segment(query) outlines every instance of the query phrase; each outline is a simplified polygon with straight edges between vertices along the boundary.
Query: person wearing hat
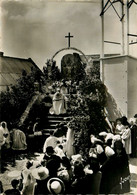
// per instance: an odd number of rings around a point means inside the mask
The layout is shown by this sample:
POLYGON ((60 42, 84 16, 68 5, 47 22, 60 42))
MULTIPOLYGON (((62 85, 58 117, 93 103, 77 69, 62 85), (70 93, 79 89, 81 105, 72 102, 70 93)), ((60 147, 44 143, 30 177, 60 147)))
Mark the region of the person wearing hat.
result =
POLYGON ((105 149, 105 153, 107 157, 108 158, 114 155, 115 153, 113 149, 109 146, 106 146, 105 149))
POLYGON ((85 180, 86 176, 85 178, 84 166, 82 162, 78 160, 76 162, 75 160, 73 167, 74 165, 73 171, 73 175, 72 182, 71 186, 72 194, 74 193, 78 194, 79 193, 83 194, 85 191, 85 180))
POLYGON ((52 146, 54 148, 57 146, 58 138, 54 136, 54 132, 52 131, 50 131, 50 135, 45 141, 43 148, 43 153, 45 153, 47 148, 47 147, 52 146))
POLYGON ((54 177, 56 178, 53 178, 49 179, 48 184, 47 182, 47 187, 49 191, 50 194, 54 194, 55 195, 60 194, 64 194, 65 192, 65 187, 64 183, 61 179, 54 177))
POLYGON ((114 150, 115 152, 113 160, 114 164, 114 168, 113 181, 113 187, 111 191, 111 193, 117 193, 121 194, 130 192, 130 175, 129 166, 128 155, 127 155, 124 147, 122 141, 119 140, 114 143, 114 150))
POLYGON ((112 188, 113 183, 112 179, 113 181, 114 171, 114 164, 113 160, 114 158, 114 154, 115 154, 111 147, 107 146, 106 146, 104 150, 105 152, 106 159, 104 158, 105 161, 102 163, 99 170, 102 172, 102 176, 100 186, 100 193, 103 194, 109 194, 112 188))
POLYGON ((45 160, 46 166, 47 167, 49 171, 49 175, 52 177, 53 177, 57 176, 57 172, 61 164, 61 158, 55 154, 54 150, 52 146, 48 146, 46 149, 46 152, 43 159, 45 160))
POLYGON ((37 168, 33 170, 32 169, 32 174, 35 179, 36 179, 36 183, 34 189, 34 195, 40 195, 38 194, 43 195, 48 194, 47 183, 50 178, 49 175, 49 170, 47 168, 43 167, 38 167, 40 168, 37 168))

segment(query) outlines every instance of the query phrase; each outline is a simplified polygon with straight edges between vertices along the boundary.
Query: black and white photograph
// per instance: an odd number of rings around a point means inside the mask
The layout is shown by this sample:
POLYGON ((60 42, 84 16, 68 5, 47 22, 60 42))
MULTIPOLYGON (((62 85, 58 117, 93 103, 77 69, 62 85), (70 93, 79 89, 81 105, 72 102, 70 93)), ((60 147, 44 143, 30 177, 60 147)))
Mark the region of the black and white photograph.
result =
POLYGON ((137 195, 137 0, 0 0, 0 113, 0 195, 78 195, 137 195))

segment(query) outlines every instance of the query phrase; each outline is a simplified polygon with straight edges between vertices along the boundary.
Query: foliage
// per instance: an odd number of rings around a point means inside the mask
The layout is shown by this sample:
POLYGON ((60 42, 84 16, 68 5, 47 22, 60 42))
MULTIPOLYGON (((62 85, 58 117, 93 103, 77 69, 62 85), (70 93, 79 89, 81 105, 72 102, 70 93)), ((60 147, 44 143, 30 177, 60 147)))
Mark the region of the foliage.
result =
POLYGON ((44 66, 43 69, 44 76, 46 80, 57 81, 61 79, 61 74, 57 66, 56 65, 56 61, 51 60, 47 60, 47 61, 46 65, 48 66, 44 66))
POLYGON ((0 119, 1 121, 4 120, 8 122, 9 124, 13 123, 17 123, 18 121, 25 109, 32 97, 34 93, 35 88, 34 87, 34 83, 37 81, 40 85, 40 89, 41 87, 45 81, 45 80, 42 73, 39 69, 32 69, 31 73, 30 74, 26 74, 26 73, 23 69, 22 76, 19 80, 18 78, 16 85, 11 86, 10 90, 4 91, 6 92, 1 92, 0 97, 1 102, 0 103, 0 108, 2 115, 1 113, 0 119))
POLYGON ((105 121, 104 111, 104 107, 106 103, 106 88, 105 86, 97 76, 95 75, 91 77, 91 75, 86 75, 83 80, 80 81, 78 86, 76 82, 72 84, 74 92, 75 91, 77 91, 76 95, 72 92, 69 97, 68 104, 68 114, 72 116, 72 120, 70 121, 69 125, 74 131, 74 138, 75 140, 74 145, 76 149, 76 152, 82 154, 82 155, 85 159, 85 161, 88 157, 88 153, 90 145, 90 135, 93 134, 98 134, 101 130, 106 130, 107 126, 106 122, 105 121))

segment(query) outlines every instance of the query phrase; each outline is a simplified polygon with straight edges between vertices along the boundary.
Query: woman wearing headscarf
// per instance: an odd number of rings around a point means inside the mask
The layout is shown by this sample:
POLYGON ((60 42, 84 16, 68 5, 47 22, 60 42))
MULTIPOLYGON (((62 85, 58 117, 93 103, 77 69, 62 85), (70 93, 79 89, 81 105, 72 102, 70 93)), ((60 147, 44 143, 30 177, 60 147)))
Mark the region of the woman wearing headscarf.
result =
POLYGON ((124 125, 122 123, 122 119, 121 118, 117 118, 116 121, 116 122, 115 134, 120 134, 123 129, 124 129, 124 125))
POLYGON ((130 175, 129 166, 128 157, 126 153, 124 146, 123 148, 123 143, 119 140, 114 143, 114 152, 115 150, 114 159, 114 174, 112 178, 113 178, 113 184, 115 184, 112 189, 111 192, 113 194, 117 193, 121 194, 130 192, 130 175))
POLYGON ((6 149, 10 148, 10 135, 9 131, 7 127, 7 123, 4 121, 0 123, 0 131, 3 132, 4 144, 4 146, 6 149))
POLYGON ((121 194, 126 193, 130 191, 130 181, 129 183, 130 178, 129 165, 128 161, 128 157, 126 153, 124 146, 123 148, 123 143, 119 140, 114 143, 114 152, 115 152, 102 166, 100 170, 102 171, 102 176, 100 189, 100 193, 113 194, 121 194))

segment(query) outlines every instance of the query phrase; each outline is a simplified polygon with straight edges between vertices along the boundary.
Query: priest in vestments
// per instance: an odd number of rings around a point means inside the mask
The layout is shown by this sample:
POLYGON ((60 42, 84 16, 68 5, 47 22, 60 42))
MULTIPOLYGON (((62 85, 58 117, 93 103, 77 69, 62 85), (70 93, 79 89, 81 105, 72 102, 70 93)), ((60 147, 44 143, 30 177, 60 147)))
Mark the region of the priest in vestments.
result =
POLYGON ((54 94, 53 98, 52 102, 53 100, 53 105, 51 109, 50 110, 50 114, 60 115, 61 114, 65 114, 66 113, 65 102, 65 96, 61 93, 59 88, 58 88, 56 93, 54 94))

